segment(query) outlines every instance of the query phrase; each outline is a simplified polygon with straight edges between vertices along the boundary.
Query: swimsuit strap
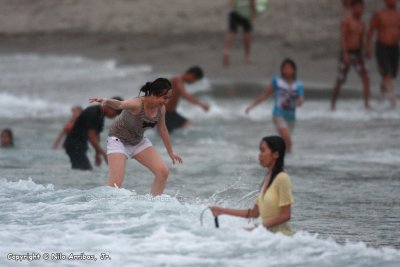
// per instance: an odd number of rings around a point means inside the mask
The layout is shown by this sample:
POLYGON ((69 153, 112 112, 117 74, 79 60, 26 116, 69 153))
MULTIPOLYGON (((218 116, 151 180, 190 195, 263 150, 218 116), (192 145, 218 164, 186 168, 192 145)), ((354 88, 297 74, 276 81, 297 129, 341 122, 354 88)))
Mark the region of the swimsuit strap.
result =
POLYGON ((142 97, 140 97, 141 103, 141 109, 140 114, 145 114, 145 112, 144 101, 142 97))

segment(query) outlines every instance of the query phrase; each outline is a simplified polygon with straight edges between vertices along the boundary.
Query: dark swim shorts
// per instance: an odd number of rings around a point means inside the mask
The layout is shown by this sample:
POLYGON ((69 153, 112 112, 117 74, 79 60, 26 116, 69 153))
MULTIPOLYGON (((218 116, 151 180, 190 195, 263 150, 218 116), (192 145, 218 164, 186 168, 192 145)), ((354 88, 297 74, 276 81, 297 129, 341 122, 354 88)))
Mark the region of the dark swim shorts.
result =
POLYGON ((83 170, 92 170, 92 167, 90 162, 86 154, 86 151, 74 150, 75 149, 68 150, 67 148, 66 152, 70 159, 72 169, 83 170))
POLYGON ((366 68, 365 63, 362 52, 362 50, 350 50, 348 51, 350 62, 347 64, 344 60, 343 53, 340 54, 340 56, 338 68, 338 76, 337 78, 338 82, 343 84, 346 81, 348 73, 350 66, 353 66, 356 71, 360 76, 361 77, 368 75, 368 72, 366 68))
POLYGON ((167 128, 170 133, 172 132, 176 129, 183 127, 183 126, 188 120, 176 112, 168 112, 168 110, 165 114, 165 119, 167 128))
POLYGON ((240 26, 243 28, 244 32, 248 33, 252 31, 253 27, 251 21, 248 19, 241 16, 235 12, 231 12, 229 15, 229 31, 235 33, 237 33, 240 26))
POLYGON ((379 71, 382 76, 385 76, 389 74, 394 78, 397 76, 399 60, 399 47, 398 45, 394 46, 390 46, 379 43, 377 43, 376 46, 376 54, 379 71))

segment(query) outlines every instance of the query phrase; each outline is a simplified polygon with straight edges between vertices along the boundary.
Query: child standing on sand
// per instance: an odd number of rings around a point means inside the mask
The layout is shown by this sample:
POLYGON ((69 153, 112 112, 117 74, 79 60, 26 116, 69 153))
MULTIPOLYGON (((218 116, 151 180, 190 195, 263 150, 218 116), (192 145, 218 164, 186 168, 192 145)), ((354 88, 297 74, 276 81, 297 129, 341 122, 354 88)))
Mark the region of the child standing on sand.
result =
POLYGON ((297 79, 297 68, 295 62, 290 59, 285 59, 281 65, 281 77, 274 77, 271 84, 266 89, 250 106, 246 108, 246 113, 249 113, 251 109, 252 109, 273 94, 274 94, 273 120, 280 135, 285 141, 286 145, 286 152, 290 153, 292 148, 291 133, 294 127, 296 107, 301 106, 304 100, 304 89, 301 81, 297 79))

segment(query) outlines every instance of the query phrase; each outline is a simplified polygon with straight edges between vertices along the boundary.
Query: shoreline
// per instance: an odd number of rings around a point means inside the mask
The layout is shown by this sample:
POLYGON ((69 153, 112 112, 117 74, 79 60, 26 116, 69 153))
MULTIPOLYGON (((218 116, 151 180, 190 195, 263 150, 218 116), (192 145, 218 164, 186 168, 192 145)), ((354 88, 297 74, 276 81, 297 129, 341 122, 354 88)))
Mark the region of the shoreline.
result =
MULTIPOLYGON (((250 86, 266 86, 271 78, 278 74, 280 62, 287 57, 295 59, 299 68, 299 76, 307 90, 307 95, 318 98, 329 98, 337 73, 337 57, 331 43, 327 48, 327 54, 323 53, 323 44, 318 49, 304 45, 296 46, 287 44, 276 38, 255 35, 252 52, 253 62, 249 66, 243 63, 241 44, 238 39, 231 53, 231 66, 225 68, 222 64, 222 54, 224 35, 205 33, 174 35, 170 36, 143 34, 120 34, 98 33, 94 34, 78 33, 56 33, 48 34, 37 33, 33 34, 0 34, 0 54, 32 53, 42 55, 70 55, 81 56, 97 60, 113 59, 120 65, 128 65, 145 64, 153 66, 153 72, 157 74, 170 75, 183 72, 192 65, 199 65, 205 70, 205 74, 218 89, 223 84, 238 84, 250 86)), ((348 80, 341 93, 341 97, 346 98, 361 97, 361 84, 354 71, 350 71, 348 80)), ((374 62, 369 62, 367 67, 370 71, 371 85, 371 93, 374 98, 378 92, 377 87, 380 78, 375 70, 374 62)))

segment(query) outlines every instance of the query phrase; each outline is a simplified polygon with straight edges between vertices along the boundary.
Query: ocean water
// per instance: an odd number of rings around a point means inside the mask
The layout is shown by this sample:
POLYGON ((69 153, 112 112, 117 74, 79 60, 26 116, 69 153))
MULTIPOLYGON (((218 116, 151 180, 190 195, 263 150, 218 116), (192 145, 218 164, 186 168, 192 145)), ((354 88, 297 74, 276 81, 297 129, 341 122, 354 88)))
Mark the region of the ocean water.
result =
MULTIPOLYGON (((151 131, 147 133, 170 167, 170 176, 164 196, 153 198, 147 195, 153 176, 144 168, 134 161, 128 163, 123 189, 107 188, 107 165, 90 172, 71 171, 67 155, 61 150, 52 150, 51 146, 59 131, 68 120, 70 106, 77 104, 88 106, 87 99, 92 96, 112 96, 135 97, 141 84, 156 77, 150 66, 117 66, 113 60, 99 61, 73 56, 43 56, 26 54, 0 56, 0 128, 10 127, 14 130, 16 148, 11 150, 0 149, 0 266, 279 266, 397 266, 400 261, 400 167, 400 111, 387 111, 384 104, 373 102, 376 112, 364 112, 360 99, 340 99, 337 113, 331 113, 326 99, 307 100, 299 111, 294 136, 294 153, 286 158, 286 169, 292 178, 294 199, 292 223, 297 232, 293 237, 270 233, 260 228, 250 232, 243 230, 256 222, 232 217, 220 217, 220 229, 216 229, 210 211, 204 211, 203 226, 200 225, 200 215, 207 206, 213 204, 246 209, 252 206, 265 173, 257 164, 258 144, 262 136, 276 134, 271 118, 271 101, 263 104, 248 115, 243 114, 246 105, 251 102, 254 92, 245 97, 241 94, 246 88, 227 88, 227 94, 217 92, 212 83, 189 89, 211 105, 211 112, 205 113, 183 101, 179 110, 194 122, 192 128, 175 132, 172 136, 174 148, 184 158, 184 164, 172 166, 156 133, 151 131), (19 262, 15 255, 25 255, 38 252, 41 259, 19 262), (72 254, 86 259, 69 259, 72 254)), ((104 146, 107 129, 101 134, 104 146)), ((90 158, 94 157, 93 151, 89 151, 90 158)))

